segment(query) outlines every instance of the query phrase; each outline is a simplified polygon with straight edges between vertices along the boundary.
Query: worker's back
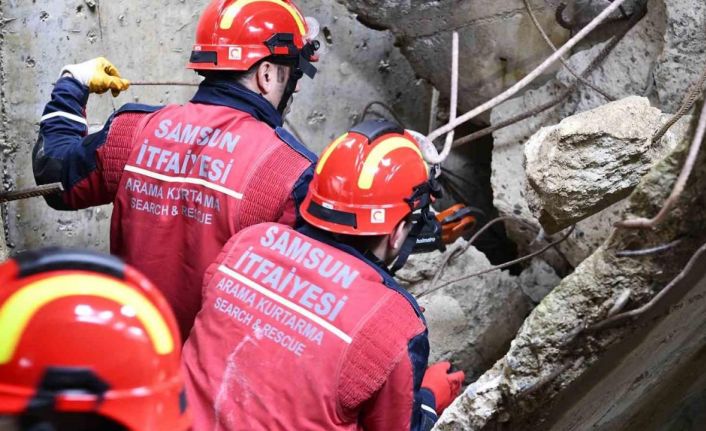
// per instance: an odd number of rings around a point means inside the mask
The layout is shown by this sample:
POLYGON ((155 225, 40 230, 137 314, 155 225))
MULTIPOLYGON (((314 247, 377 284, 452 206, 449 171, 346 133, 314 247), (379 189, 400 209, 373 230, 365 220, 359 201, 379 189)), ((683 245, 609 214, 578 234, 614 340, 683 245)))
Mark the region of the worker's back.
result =
POLYGON ((204 282, 204 302, 184 351, 188 393, 195 415, 195 429, 222 430, 299 430, 410 429, 415 398, 428 355, 425 325, 415 302, 376 266, 351 248, 335 243, 327 244, 312 238, 317 233, 306 227, 301 233, 282 225, 269 223, 247 228, 229 241, 215 264, 209 267, 204 282))
POLYGON ((261 222, 276 221, 293 225, 296 220, 297 205, 303 199, 313 172, 312 162, 317 158, 279 126, 283 120, 273 106, 259 95, 234 82, 205 80, 190 103, 181 106, 153 107, 142 105, 126 105, 115 113, 100 132, 84 137, 85 121, 78 116, 89 91, 71 78, 63 78, 57 84, 41 124, 40 137, 34 153, 34 173, 39 184, 61 181, 65 190, 62 196, 46 199, 54 208, 65 210, 114 203, 111 231, 111 251, 148 275, 162 291, 174 310, 183 338, 187 337, 201 303, 200 288, 204 272, 230 237, 242 228, 261 222))
POLYGON ((267 221, 280 221, 293 224, 295 220, 295 203, 292 195, 295 185, 312 161, 280 138, 281 129, 274 129, 246 112, 227 106, 191 102, 183 106, 168 106, 140 120, 131 137, 132 147, 116 193, 111 236, 111 251, 150 276, 167 297, 175 311, 183 336, 187 336, 201 302, 201 286, 204 272, 230 237, 244 227, 267 221))

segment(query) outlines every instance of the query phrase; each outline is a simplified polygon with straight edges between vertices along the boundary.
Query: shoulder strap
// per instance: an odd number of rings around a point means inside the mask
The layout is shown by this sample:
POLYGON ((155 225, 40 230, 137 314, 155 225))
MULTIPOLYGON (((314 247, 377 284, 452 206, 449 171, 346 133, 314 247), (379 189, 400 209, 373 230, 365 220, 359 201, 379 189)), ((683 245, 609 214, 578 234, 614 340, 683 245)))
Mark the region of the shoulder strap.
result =
POLYGON ((295 137, 291 133, 285 129, 280 127, 276 127, 275 131, 278 137, 298 153, 300 154, 313 163, 317 162, 318 158, 315 154, 304 145, 295 137))

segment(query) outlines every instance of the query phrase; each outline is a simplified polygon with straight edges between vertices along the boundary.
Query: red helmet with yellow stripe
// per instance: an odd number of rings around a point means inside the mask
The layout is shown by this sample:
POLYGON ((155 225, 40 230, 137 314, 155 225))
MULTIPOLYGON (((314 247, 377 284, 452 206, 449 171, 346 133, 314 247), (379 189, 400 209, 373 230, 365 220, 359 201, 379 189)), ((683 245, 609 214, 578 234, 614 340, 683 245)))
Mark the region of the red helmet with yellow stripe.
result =
POLYGON ((144 276, 115 258, 91 253, 60 250, 49 250, 23 254, 0 265, 0 393, 0 414, 33 418, 52 417, 58 413, 97 415, 115 422, 130 430, 188 430, 190 425, 180 367, 180 353, 181 343, 175 319, 166 301, 158 291, 144 276))
POLYGON ((350 235, 389 235, 397 224, 413 211, 429 205, 431 199, 429 185, 429 171, 416 141, 411 134, 398 125, 388 121, 367 121, 357 125, 326 148, 321 156, 302 208, 302 216, 308 223, 326 231, 350 235))
POLYGON ((221 70, 246 71, 259 61, 268 58, 294 61, 300 72, 312 77, 317 70, 309 63, 316 60, 314 55, 319 43, 314 41, 307 21, 296 6, 289 0, 213 0, 204 11, 198 23, 195 45, 187 68, 198 70, 221 70))

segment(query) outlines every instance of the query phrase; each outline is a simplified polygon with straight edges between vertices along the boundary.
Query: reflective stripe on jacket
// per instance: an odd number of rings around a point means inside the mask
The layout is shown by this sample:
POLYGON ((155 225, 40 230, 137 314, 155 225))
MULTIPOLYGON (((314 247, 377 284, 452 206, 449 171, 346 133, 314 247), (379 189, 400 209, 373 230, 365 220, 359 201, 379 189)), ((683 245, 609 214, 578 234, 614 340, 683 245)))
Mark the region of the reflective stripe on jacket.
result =
POLYGON ((229 241, 214 264, 209 267, 204 280, 204 302, 183 352, 188 393, 195 419, 195 429, 222 430, 429 430, 436 420, 433 396, 428 390, 420 388, 429 353, 426 324, 415 300, 397 285, 385 271, 353 249, 338 243, 308 227, 298 232, 284 225, 269 223, 244 229, 229 241))
POLYGON ((313 173, 314 155, 281 128, 281 117, 265 99, 237 84, 219 81, 203 83, 191 102, 181 106, 154 107, 133 104, 125 105, 112 116, 101 131, 88 136, 84 112, 88 90, 72 78, 62 78, 56 85, 40 125, 40 137, 34 151, 33 166, 38 185, 60 181, 66 190, 63 195, 46 199, 56 209, 71 210, 114 202, 111 230, 111 251, 145 273, 163 292, 174 309, 183 337, 188 334, 200 305, 200 289, 205 269, 216 258, 225 241, 241 229, 260 222, 273 221, 294 225, 297 219, 297 208, 304 196, 313 173))

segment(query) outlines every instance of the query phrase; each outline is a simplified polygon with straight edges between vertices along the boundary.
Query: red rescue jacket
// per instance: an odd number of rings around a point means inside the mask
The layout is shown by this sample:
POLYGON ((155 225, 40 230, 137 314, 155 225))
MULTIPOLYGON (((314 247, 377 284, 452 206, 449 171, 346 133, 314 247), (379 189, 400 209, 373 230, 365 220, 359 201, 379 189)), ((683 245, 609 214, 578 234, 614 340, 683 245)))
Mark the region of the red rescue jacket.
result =
POLYGON ((281 117, 266 100, 236 84, 224 82, 204 82, 190 104, 160 108, 127 104, 112 117, 102 131, 84 138, 85 128, 82 111, 87 99, 87 90, 70 77, 58 81, 41 123, 40 138, 34 153, 34 171, 38 184, 62 181, 66 191, 60 199, 51 198, 47 200, 56 209, 76 209, 113 202, 114 206, 111 228, 111 252, 146 274, 163 292, 173 308, 184 339, 188 334, 201 303, 201 284, 204 272, 230 237, 245 227, 262 222, 273 221, 294 225, 297 218, 296 209, 305 194, 312 175, 315 156, 281 128, 281 117))
POLYGON ((283 225, 266 223, 243 230, 229 241, 204 278, 204 302, 183 352, 188 394, 195 420, 195 429, 212 430, 426 430, 432 427, 436 419, 433 396, 428 390, 420 388, 429 352, 426 326, 416 301, 381 268, 350 247, 334 242, 326 235, 307 226, 299 232, 283 225))

